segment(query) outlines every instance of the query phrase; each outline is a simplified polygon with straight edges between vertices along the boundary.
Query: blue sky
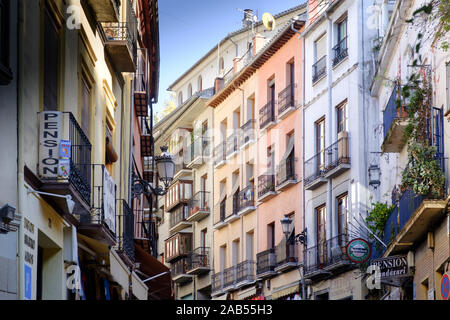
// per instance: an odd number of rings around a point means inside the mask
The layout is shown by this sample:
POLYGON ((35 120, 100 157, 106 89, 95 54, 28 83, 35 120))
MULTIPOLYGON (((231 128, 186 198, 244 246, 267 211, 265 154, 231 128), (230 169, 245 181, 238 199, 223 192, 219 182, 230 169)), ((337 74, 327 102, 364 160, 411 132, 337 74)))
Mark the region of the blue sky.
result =
POLYGON ((160 71, 159 94, 158 102, 155 106, 155 111, 159 111, 166 100, 171 98, 166 89, 175 80, 230 32, 240 29, 242 25, 243 12, 237 9, 252 9, 260 21, 263 13, 268 12, 274 15, 305 2, 303 0, 158 0, 159 14, 160 52, 160 71))

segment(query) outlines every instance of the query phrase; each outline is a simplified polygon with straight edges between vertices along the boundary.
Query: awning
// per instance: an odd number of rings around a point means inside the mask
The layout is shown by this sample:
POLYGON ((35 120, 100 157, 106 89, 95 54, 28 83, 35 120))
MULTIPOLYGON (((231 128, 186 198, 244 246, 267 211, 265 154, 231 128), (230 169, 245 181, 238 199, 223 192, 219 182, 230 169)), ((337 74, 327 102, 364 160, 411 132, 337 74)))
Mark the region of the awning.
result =
POLYGON ((231 196, 231 197, 236 193, 240 186, 239 180, 240 179, 236 178, 236 181, 235 181, 230 194, 231 196))
POLYGON ((289 138, 288 145, 287 143, 286 151, 281 160, 280 163, 284 162, 288 157, 290 155, 294 148, 294 144, 295 140, 294 138, 294 134, 291 134, 289 138))
POLYGON ((148 300, 148 288, 145 284, 134 271, 133 271, 131 275, 132 283, 132 289, 133 295, 139 299, 140 300, 148 300))
POLYGON ((135 244, 135 257, 136 261, 140 263, 140 271, 150 278, 151 277, 167 272, 167 273, 160 276, 151 280, 145 282, 148 288, 148 294, 150 300, 173 300, 174 298, 172 292, 172 281, 170 271, 167 267, 142 248, 137 244, 135 244))
POLYGON ((113 278, 127 293, 129 289, 129 279, 130 273, 127 265, 121 260, 119 256, 115 251, 116 250, 110 250, 110 271, 113 278))
POLYGON ((297 283, 292 283, 285 286, 279 287, 274 289, 272 293, 272 300, 275 300, 288 295, 299 292, 300 290, 300 285, 297 283))
POLYGON ((219 203, 220 203, 225 199, 226 195, 226 188, 224 187, 221 192, 219 198, 219 203))
POLYGON ((242 300, 250 297, 256 295, 257 290, 255 286, 244 290, 240 291, 237 296, 239 300, 242 300))
POLYGON ((225 294, 214 297, 213 296, 211 300, 227 300, 228 293, 225 293, 225 294))

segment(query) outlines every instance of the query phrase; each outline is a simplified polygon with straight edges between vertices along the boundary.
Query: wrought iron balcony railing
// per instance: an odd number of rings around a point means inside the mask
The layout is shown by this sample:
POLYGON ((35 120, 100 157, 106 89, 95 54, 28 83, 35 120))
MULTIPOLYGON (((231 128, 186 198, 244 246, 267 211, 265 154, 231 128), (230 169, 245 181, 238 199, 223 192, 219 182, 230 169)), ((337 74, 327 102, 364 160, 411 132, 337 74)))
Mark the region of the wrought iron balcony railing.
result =
POLYGON ((211 291, 214 292, 212 293, 221 291, 223 288, 223 272, 220 272, 212 274, 211 279, 211 291))
POLYGON ((322 57, 312 66, 312 82, 314 83, 324 76, 325 76, 326 72, 326 67, 327 63, 326 62, 327 57, 326 55, 322 57))
POLYGON ((216 165, 226 160, 226 142, 224 141, 220 143, 214 148, 214 165, 216 165))
POLYGON ((189 216, 191 216, 197 213, 198 212, 205 212, 209 213, 211 209, 210 208, 210 192, 204 191, 198 191, 188 202, 189 212, 189 216))
POLYGON ((275 191, 275 175, 271 174, 265 174, 258 177, 258 197, 260 198, 269 192, 275 191))
POLYGON ((323 151, 318 153, 311 158, 306 161, 304 165, 305 167, 305 173, 304 184, 307 185, 312 182, 321 177, 324 176, 326 170, 325 169, 325 151, 323 151))
POLYGON ((393 122, 397 119, 405 119, 407 115, 406 109, 403 105, 401 108, 398 108, 397 94, 398 95, 399 88, 396 84, 391 94, 390 98, 384 111, 383 112, 384 137, 386 137, 391 126, 393 122))
POLYGON ((274 122, 275 122, 275 101, 269 101, 267 104, 262 107, 259 111, 259 123, 260 129, 264 129, 269 123, 274 122))
POLYGON ((188 271, 191 270, 199 268, 209 268, 210 266, 210 254, 209 256, 210 248, 208 247, 199 247, 195 249, 189 254, 189 260, 188 271))
POLYGON ((256 135, 255 128, 255 123, 256 121, 252 119, 248 121, 241 127, 240 140, 239 144, 241 147, 247 143, 251 141, 255 140, 256 135))
POLYGON ((281 242, 276 248, 276 261, 278 266, 288 263, 298 262, 298 245, 294 243, 287 242, 281 242))
POLYGON ((117 217, 117 224, 116 228, 117 230, 118 250, 125 252, 131 261, 134 261, 135 256, 134 243, 134 230, 135 226, 134 221, 134 214, 128 204, 125 200, 118 200, 118 204, 121 208, 121 213, 117 217))
POLYGON ((325 171, 327 172, 333 169, 342 164, 350 164, 349 141, 349 137, 342 137, 330 146, 325 149, 325 171))
POLYGON ((279 116, 281 114, 290 107, 295 107, 296 103, 295 98, 295 89, 297 86, 297 84, 290 84, 278 94, 278 112, 279 116))
POLYGON ((224 269, 223 274, 223 287, 226 288, 232 286, 236 283, 236 266, 234 266, 224 269))
POLYGON ((210 139, 205 136, 201 136, 192 141, 191 144, 188 146, 187 163, 189 163, 199 157, 203 158, 202 159, 202 160, 210 156, 210 139))
POLYGON ((253 185, 249 185, 241 191, 240 191, 238 196, 239 198, 239 211, 243 210, 250 207, 254 207, 255 205, 255 189, 253 185))
POLYGON ((275 267, 276 267, 276 259, 275 250, 276 249, 272 248, 261 252, 256 255, 257 261, 257 266, 256 271, 257 275, 261 275, 265 273, 272 272, 273 272, 275 267))
POLYGON ((347 41, 348 37, 347 36, 345 37, 337 43, 337 45, 333 47, 334 56, 333 61, 333 66, 335 66, 344 59, 348 56, 348 52, 347 41))
POLYGON ((254 281, 255 279, 255 265, 256 265, 255 261, 251 260, 247 260, 240 263, 236 266, 236 284, 246 281, 254 281))
POLYGON ((238 143, 238 132, 236 132, 227 138, 226 155, 227 157, 238 151, 239 148, 238 143))
POLYGON ((123 52, 111 49, 110 54, 114 60, 115 60, 120 64, 119 71, 124 72, 135 72, 137 56, 137 43, 136 41, 137 25, 134 21, 133 23, 127 22, 100 22, 101 28, 100 26, 101 35, 106 46, 112 45, 116 45, 125 44, 128 50, 128 60, 130 60, 132 66, 127 66, 121 63, 126 59, 123 52), (117 58, 115 57, 117 54, 117 58))
POLYGON ((280 164, 277 168, 277 186, 281 185, 287 181, 292 180, 297 180, 297 176, 295 172, 295 166, 296 158, 292 156, 289 156, 282 162, 280 164))

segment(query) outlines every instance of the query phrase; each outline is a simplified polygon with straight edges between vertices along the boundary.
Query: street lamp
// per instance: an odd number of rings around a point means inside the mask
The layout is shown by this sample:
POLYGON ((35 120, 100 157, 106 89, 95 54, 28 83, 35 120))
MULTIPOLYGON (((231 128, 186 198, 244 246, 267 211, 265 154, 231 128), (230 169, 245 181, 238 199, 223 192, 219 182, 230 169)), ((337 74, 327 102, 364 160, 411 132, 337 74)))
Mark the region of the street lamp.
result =
POLYGON ((150 196, 150 190, 153 194, 162 196, 166 194, 169 186, 174 177, 175 165, 172 155, 168 151, 168 146, 162 146, 161 149, 162 153, 160 156, 156 156, 155 159, 157 171, 160 181, 164 183, 164 188, 158 185, 155 189, 148 181, 141 179, 133 172, 133 185, 132 190, 133 198, 137 197, 144 193, 148 196, 150 196))
MULTIPOLYGON (((301 243, 303 245, 304 249, 304 251, 307 246, 307 230, 306 228, 300 233, 296 235, 290 240, 289 241, 289 237, 291 233, 291 228, 292 220, 287 213, 281 221, 282 229, 286 239, 286 244, 292 244, 292 245, 301 243)), ((301 265, 302 269, 302 276, 301 274, 302 282, 302 299, 306 300, 306 283, 304 275, 305 275, 305 269, 304 262, 305 264, 305 259, 303 259, 303 261, 301 265)), ((297 266, 297 267, 300 272, 300 266, 297 266)))
POLYGON ((369 178, 369 185, 373 186, 376 190, 379 185, 380 185, 381 175, 379 166, 371 164, 368 170, 369 178))

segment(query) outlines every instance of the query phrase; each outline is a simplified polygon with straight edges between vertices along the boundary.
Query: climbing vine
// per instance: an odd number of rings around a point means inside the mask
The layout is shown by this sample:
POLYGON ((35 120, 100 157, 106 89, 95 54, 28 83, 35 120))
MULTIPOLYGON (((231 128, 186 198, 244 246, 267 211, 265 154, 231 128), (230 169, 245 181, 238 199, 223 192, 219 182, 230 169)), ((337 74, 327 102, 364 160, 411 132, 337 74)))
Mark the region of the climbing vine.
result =
MULTIPOLYGON (((368 214, 366 218, 366 222, 370 230, 378 237, 383 238, 384 229, 390 214, 395 206, 393 205, 389 206, 384 203, 377 202, 372 204, 373 206, 372 210, 368 214)), ((376 241, 376 248, 380 251, 380 244, 376 241)), ((373 235, 370 235, 371 238, 374 239, 373 235)))

